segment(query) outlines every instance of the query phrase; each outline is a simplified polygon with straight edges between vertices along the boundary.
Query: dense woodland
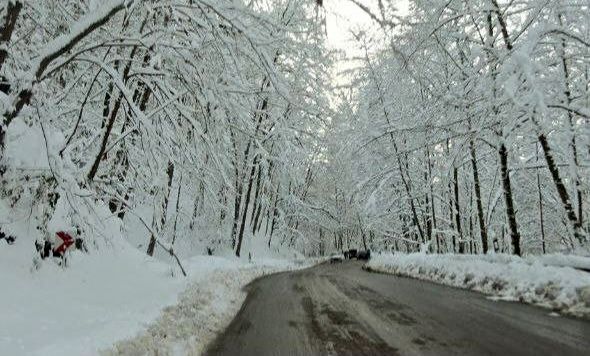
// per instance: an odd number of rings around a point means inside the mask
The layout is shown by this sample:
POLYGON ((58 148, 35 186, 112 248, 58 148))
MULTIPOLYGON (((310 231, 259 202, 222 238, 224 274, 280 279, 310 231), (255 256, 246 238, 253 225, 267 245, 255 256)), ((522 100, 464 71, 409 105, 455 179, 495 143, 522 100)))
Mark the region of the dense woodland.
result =
POLYGON ((351 247, 386 250, 470 253, 504 252, 518 255, 588 249, 590 190, 590 3, 586 0, 410 0, 410 14, 400 15, 393 0, 353 1, 361 14, 372 17, 374 28, 353 30, 350 35, 361 56, 352 59, 355 68, 347 72, 351 84, 334 86, 334 62, 342 56, 326 48, 326 14, 321 1, 303 0, 87 0, 8 0, 0 4, 0 172, 1 230, 10 235, 12 225, 24 221, 35 226, 35 237, 46 235, 52 224, 79 225, 88 245, 98 247, 110 238, 104 227, 116 220, 123 232, 143 236, 141 247, 149 255, 165 252, 182 254, 230 252, 240 256, 245 241, 260 240, 271 249, 288 247, 309 255, 325 254, 351 247))
POLYGON ((486 253, 492 250, 515 254, 573 251, 588 245, 588 218, 590 163, 590 3, 586 1, 545 1, 448 0, 444 1, 411 1, 411 15, 399 20, 385 1, 379 1, 378 11, 370 12, 385 36, 384 47, 372 56, 369 51, 371 39, 359 32, 358 39, 367 54, 362 58, 357 90, 352 97, 357 106, 348 108, 336 127, 362 148, 351 151, 349 191, 354 192, 350 209, 360 216, 359 229, 375 231, 375 239, 394 245, 396 249, 416 250, 418 243, 429 242, 428 250, 437 252, 486 253))

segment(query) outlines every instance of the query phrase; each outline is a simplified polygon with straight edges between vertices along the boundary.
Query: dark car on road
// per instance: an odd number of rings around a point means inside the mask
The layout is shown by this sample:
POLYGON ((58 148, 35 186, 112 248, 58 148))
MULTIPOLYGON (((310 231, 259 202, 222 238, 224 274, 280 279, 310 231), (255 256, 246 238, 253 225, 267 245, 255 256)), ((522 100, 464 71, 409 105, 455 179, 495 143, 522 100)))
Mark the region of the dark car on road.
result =
POLYGON ((370 258, 370 250, 362 250, 358 251, 357 249, 348 249, 350 250, 344 252, 344 255, 345 259, 354 259, 368 261, 370 258))
POLYGON ((341 263, 343 262, 343 258, 342 255, 337 254, 330 256, 330 260, 329 258, 330 263, 341 263))
POLYGON ((370 258, 370 250, 365 250, 363 251, 359 251, 357 255, 357 260, 363 260, 368 261, 370 258))
POLYGON ((350 259, 357 258, 357 253, 359 252, 355 249, 349 249, 349 250, 344 252, 344 256, 346 259, 350 259))

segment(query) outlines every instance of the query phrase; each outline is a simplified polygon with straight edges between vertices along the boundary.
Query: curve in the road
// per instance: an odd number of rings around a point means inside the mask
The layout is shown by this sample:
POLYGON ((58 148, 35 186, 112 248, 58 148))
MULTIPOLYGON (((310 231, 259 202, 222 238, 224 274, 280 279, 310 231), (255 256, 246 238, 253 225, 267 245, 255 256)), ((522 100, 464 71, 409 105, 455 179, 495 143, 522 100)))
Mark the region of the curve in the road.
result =
POLYGON ((480 294, 421 281, 362 271, 360 263, 348 262, 341 264, 325 264, 301 271, 276 274, 256 280, 248 288, 249 294, 242 308, 230 325, 208 348, 205 355, 471 355, 590 355, 590 322, 569 318, 551 316, 547 310, 522 304, 493 301, 480 294))

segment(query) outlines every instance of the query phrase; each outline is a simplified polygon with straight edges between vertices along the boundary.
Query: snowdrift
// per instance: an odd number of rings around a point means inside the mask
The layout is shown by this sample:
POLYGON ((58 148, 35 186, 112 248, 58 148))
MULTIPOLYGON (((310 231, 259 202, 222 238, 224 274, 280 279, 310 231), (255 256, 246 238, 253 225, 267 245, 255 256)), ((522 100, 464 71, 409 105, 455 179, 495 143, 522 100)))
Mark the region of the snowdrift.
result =
POLYGON ((144 331, 132 338, 118 342, 110 350, 103 350, 102 354, 107 355, 197 355, 202 353, 209 342, 213 340, 216 334, 227 326, 238 312, 246 297, 243 287, 255 279, 270 273, 301 268, 308 265, 300 263, 293 263, 277 260, 265 260, 262 264, 230 265, 207 274, 201 274, 181 296, 178 304, 165 308, 157 320, 144 331))
MULTIPOLYGON (((245 295, 241 288, 253 279, 266 273, 303 267, 301 263, 267 259, 248 261, 243 259, 208 256, 197 256, 182 261, 190 277, 183 278, 174 263, 151 258, 122 239, 115 239, 88 254, 76 251, 69 255, 68 268, 63 268, 49 260, 36 270, 31 262, 34 252, 28 239, 22 238, 10 246, 1 241, 0 254, 0 355, 96 355, 101 350, 108 350, 116 341, 135 337, 150 346, 160 343, 167 348, 190 334, 192 338, 183 341, 186 348, 198 349, 212 338, 213 333, 226 325, 238 310, 245 295), (167 344, 161 343, 166 338, 167 344)), ((134 342, 119 343, 120 354, 129 354, 134 342)))
POLYGON ((544 258, 540 257, 522 258, 506 255, 471 256, 448 254, 444 255, 406 254, 378 254, 364 267, 368 270, 431 281, 442 284, 477 291, 498 299, 523 302, 549 308, 559 313, 590 318, 590 273, 577 270, 571 267, 552 266, 550 262, 566 265, 585 265, 590 258, 576 257, 571 261, 565 256, 544 258))

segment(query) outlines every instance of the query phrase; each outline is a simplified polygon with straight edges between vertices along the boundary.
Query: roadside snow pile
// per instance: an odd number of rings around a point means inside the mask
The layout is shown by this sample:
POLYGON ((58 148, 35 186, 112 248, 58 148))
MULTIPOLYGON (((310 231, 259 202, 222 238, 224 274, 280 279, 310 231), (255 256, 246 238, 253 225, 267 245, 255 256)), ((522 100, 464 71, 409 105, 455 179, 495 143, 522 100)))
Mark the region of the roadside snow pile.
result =
POLYGON ((32 243, 21 237, 11 246, 0 246, 0 327, 0 353, 8 355, 86 355, 99 348, 106 347, 119 339, 130 336, 147 322, 156 318, 161 308, 176 302, 178 293, 182 291, 186 283, 180 278, 171 278, 171 268, 166 264, 147 257, 121 240, 114 240, 112 245, 88 254, 76 251, 69 256, 67 268, 63 268, 51 261, 43 264, 38 271, 33 268, 33 254, 32 243))
POLYGON ((546 254, 548 255, 534 256, 529 256, 525 258, 532 262, 538 262, 545 265, 551 266, 570 267, 578 269, 585 270, 590 272, 590 257, 582 256, 569 255, 559 254, 546 254))
POLYGON ((364 268, 370 270, 431 281, 447 285, 481 292, 505 300, 511 300, 534 304, 552 309, 561 313, 590 318, 590 273, 579 271, 569 267, 548 266, 539 259, 523 259, 515 256, 501 255, 473 256, 466 255, 382 254, 374 257, 364 268))
POLYGON ((305 267, 304 265, 287 264, 284 262, 268 260, 261 265, 237 266, 221 269, 196 280, 182 295, 178 304, 166 308, 155 323, 149 326, 147 330, 130 339, 119 342, 110 350, 102 351, 106 355, 197 355, 202 353, 207 344, 213 340, 216 334, 227 326, 238 312, 246 296, 243 287, 258 277, 271 273, 305 267))
POLYGON ((267 272, 292 268, 295 264, 288 262, 260 260, 252 263, 234 258, 199 256, 182 261, 190 277, 182 278, 174 262, 167 263, 147 256, 130 245, 122 239, 115 239, 88 254, 76 250, 68 257, 68 268, 61 267, 51 261, 42 264, 38 270, 34 270, 32 261, 35 253, 30 239, 22 237, 9 246, 0 240, 0 355, 97 355, 101 349, 110 348, 116 341, 133 337, 144 330, 164 312, 162 318, 178 318, 172 311, 189 308, 185 300, 193 301, 191 308, 198 308, 198 328, 215 327, 221 321, 208 323, 209 315, 224 320, 237 308, 233 303, 239 303, 241 296, 237 291, 253 278, 267 272), (181 300, 180 306, 174 306, 181 300))

